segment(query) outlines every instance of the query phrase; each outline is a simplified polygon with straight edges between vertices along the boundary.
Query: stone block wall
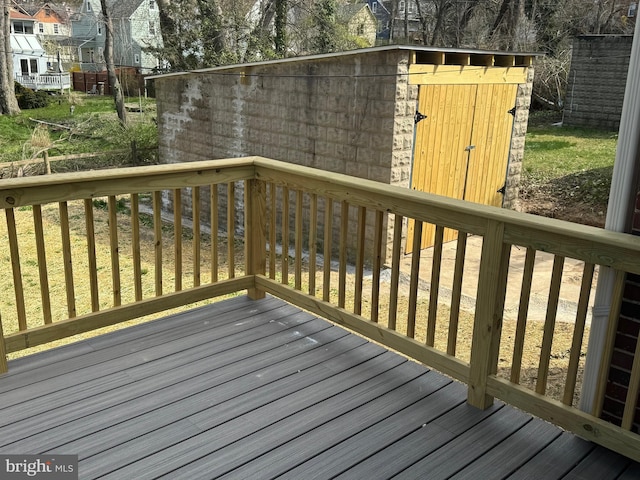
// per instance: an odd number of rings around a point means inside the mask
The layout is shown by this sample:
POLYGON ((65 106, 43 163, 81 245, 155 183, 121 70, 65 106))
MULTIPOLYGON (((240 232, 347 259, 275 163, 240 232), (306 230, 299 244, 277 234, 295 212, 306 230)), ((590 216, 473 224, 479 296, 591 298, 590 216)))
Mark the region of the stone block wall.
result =
POLYGON ((629 35, 586 35, 577 37, 574 41, 564 111, 564 125, 609 130, 617 130, 619 127, 633 36, 629 35))
POLYGON ((527 83, 518 85, 515 108, 516 107, 512 132, 506 178, 506 183, 505 194, 503 198, 503 208, 518 209, 519 188, 522 170, 522 163, 524 156, 525 140, 528 124, 529 112, 533 87, 534 71, 534 67, 529 67, 527 74, 527 83))
MULTIPOLYGON (((200 73, 163 77, 156 80, 158 105, 160 157, 162 162, 167 163, 256 155, 395 185, 409 186, 413 141, 413 124, 418 88, 408 85, 407 76, 410 52, 384 51, 353 55, 344 55, 322 59, 269 63, 248 68, 218 69, 200 73)), ((353 208, 350 217, 350 230, 355 231, 357 215, 353 208)), ((238 191, 235 202, 242 202, 242 193, 238 191)), ((390 228, 389 243, 393 236, 390 228)), ((339 217, 339 205, 335 213, 339 217)))

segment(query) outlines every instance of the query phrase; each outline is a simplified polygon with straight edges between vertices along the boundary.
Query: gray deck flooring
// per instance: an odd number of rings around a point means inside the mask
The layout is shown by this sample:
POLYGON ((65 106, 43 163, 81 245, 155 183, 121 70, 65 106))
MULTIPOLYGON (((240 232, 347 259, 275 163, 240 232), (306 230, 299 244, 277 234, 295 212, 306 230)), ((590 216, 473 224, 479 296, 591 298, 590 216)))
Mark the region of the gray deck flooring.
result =
POLYGON ((80 478, 136 479, 159 478, 175 479, 250 478, 431 479, 625 479, 640 478, 639 465, 499 402, 485 412, 466 405, 466 387, 272 297, 256 302, 239 297, 10 362, 10 372, 0 378, 0 453, 27 454, 50 453, 79 455, 80 478))

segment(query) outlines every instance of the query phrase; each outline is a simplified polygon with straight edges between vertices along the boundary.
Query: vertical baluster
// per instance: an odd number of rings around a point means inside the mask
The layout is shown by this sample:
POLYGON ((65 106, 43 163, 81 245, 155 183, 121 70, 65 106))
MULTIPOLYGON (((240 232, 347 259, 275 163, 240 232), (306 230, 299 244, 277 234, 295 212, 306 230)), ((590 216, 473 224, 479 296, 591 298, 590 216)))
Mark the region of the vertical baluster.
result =
POLYGON ((555 255, 552 271, 551 283, 548 302, 542 343, 538 371, 538 376, 536 384, 536 392, 540 394, 544 394, 546 389, 552 344, 558 306, 564 261, 564 256, 555 255))
POLYGON ((91 308, 92 312, 97 312, 99 309, 99 294, 97 272, 96 247, 95 234, 93 203, 92 199, 85 199, 84 202, 85 218, 88 260, 88 268, 91 302, 91 308))
POLYGON ((323 300, 327 302, 330 300, 331 260, 332 242, 333 216, 333 200, 330 198, 326 198, 325 201, 324 237, 323 266, 323 300))
POLYGON ((309 242, 308 246, 309 252, 309 294, 315 297, 316 293, 316 273, 317 261, 316 257, 317 253, 317 243, 316 239, 317 235, 317 216, 318 212, 317 195, 315 194, 311 194, 310 203, 310 214, 309 237, 309 242))
POLYGON ((347 255, 347 244, 349 220, 349 205, 347 201, 343 201, 341 207, 341 223, 339 242, 339 291, 338 306, 341 308, 345 308, 346 296, 346 277, 347 255))
POLYGON ((60 202, 59 205, 60 221, 62 245, 66 291, 68 317, 73 319, 76 315, 75 290, 74 284, 71 247, 69 223, 68 206, 66 202, 60 202))
POLYGON ((175 189, 173 192, 174 227, 174 285, 175 291, 182 291, 183 262, 183 250, 182 233, 183 229, 182 224, 182 193, 180 189, 175 189))
POLYGON ((373 258, 372 293, 371 294, 371 320, 377 323, 379 319, 380 287, 382 262, 382 253, 383 227, 384 213, 381 211, 375 211, 375 218, 374 235, 373 258))
MULTIPOLYGON (((34 230, 35 230, 39 275, 43 316, 44 324, 48 324, 52 323, 52 319, 50 295, 45 244, 41 205, 33 205, 34 230)), ((94 255, 95 258, 95 250, 94 255)))
POLYGON ((113 306, 121 306, 121 287, 120 270, 119 257, 118 238, 117 217, 116 196, 109 196, 108 199, 109 221, 110 245, 112 276, 113 306))
POLYGON ((139 301, 142 300, 142 280, 141 257, 140 232, 139 209, 139 199, 138 194, 131 194, 131 214, 132 242, 132 255, 134 278, 135 301, 139 301))
POLYGON ((289 263, 289 242, 290 238, 289 223, 289 210, 290 206, 289 201, 290 197, 288 188, 283 186, 282 191, 282 237, 281 241, 282 245, 282 284, 288 285, 289 263))
POLYGON ((228 241, 227 245, 228 267, 228 278, 235 278, 235 183, 231 181, 228 185, 227 200, 227 237, 228 241))
POLYGON ((354 313, 360 315, 362 311, 363 275, 364 275, 364 251, 366 227, 366 207, 359 207, 358 212, 357 237, 356 266, 354 313))
POLYGON ((16 303, 16 307, 19 330, 22 331, 27 329, 26 312, 25 308, 24 291, 20 264, 18 240, 14 211, 11 207, 5 210, 12 268, 14 288, 16 303))
POLYGON ((536 251, 529 247, 526 252, 521 290, 519 308, 514 342, 510 381, 514 383, 518 384, 520 380, 521 369, 525 338, 528 311, 535 261, 536 251))
POLYGON ((295 233, 295 290, 301 290, 302 274, 302 251, 303 229, 303 194, 302 190, 297 190, 296 194, 295 233))
POLYGON ((219 206, 218 193, 218 185, 215 184, 210 186, 210 199, 211 209, 210 213, 211 219, 210 218, 211 232, 211 283, 214 283, 218 281, 218 274, 219 264, 218 260, 219 250, 219 221, 218 210, 219 206))
POLYGON ((456 250, 456 257, 454 269, 454 276, 452 290, 452 295, 449 326, 447 348, 447 353, 455 357, 457 345, 457 338, 462 291, 462 286, 466 253, 467 237, 467 233, 459 231, 458 236, 456 250))
POLYGON ((394 218, 394 230, 392 250, 392 262, 391 281, 389 305, 389 311, 388 328, 395 330, 397 321, 398 290, 399 286, 400 262, 402 239, 402 231, 403 217, 396 214, 394 218))
POLYGON ((163 271, 162 264, 163 260, 162 243, 162 230, 161 207, 161 192, 156 190, 153 194, 153 213, 154 235, 155 267, 155 292, 156 296, 161 296, 163 292, 163 271))
POLYGON ((427 327, 426 344, 430 346, 434 346, 435 340, 439 287, 443 245, 444 227, 437 224, 435 232, 435 240, 433 250, 432 269, 431 278, 430 297, 427 327))
POLYGON ((200 188, 197 186, 192 188, 192 211, 193 233, 193 286, 196 287, 201 284, 201 270, 200 266, 201 258, 201 221, 200 217, 201 213, 200 188))
POLYGON ((415 338, 415 325, 417 309, 417 298, 419 278, 422 233, 423 229, 423 222, 415 220, 414 225, 414 230, 412 256, 410 279, 410 288, 407 321, 407 336, 411 338, 415 338))
POLYGON ((274 280, 276 276, 276 229, 277 207, 277 191, 275 183, 271 183, 269 188, 270 200, 269 230, 269 277, 274 280))
POLYGON ((589 305, 589 301, 595 268, 594 264, 585 263, 583 273, 580 294, 578 304, 571 349, 563 398, 564 405, 572 405, 573 401, 583 340, 586 321, 589 305))

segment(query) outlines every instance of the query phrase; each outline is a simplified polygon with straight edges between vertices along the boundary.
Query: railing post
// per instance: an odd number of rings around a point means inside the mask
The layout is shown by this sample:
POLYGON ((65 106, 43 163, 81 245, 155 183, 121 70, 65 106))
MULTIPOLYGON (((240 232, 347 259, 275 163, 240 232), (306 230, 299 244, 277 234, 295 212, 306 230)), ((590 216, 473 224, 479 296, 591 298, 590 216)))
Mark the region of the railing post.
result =
POLYGON ((501 332, 505 292, 509 258, 510 246, 503 244, 504 224, 500 222, 489 220, 487 231, 483 241, 472 343, 468 387, 468 403, 483 410, 493 404, 493 397, 487 394, 487 380, 488 376, 496 373, 501 332))
MULTIPOLYGON (((266 231, 265 227, 266 215, 266 187, 265 182, 257 179, 248 179, 245 185, 245 267, 247 275, 265 274, 266 270, 266 231)), ((265 297, 265 291, 255 288, 248 289, 248 296, 254 300, 260 299, 265 297)))
POLYGON ((7 354, 2 325, 2 319, 0 314, 0 374, 6 373, 8 371, 7 354))

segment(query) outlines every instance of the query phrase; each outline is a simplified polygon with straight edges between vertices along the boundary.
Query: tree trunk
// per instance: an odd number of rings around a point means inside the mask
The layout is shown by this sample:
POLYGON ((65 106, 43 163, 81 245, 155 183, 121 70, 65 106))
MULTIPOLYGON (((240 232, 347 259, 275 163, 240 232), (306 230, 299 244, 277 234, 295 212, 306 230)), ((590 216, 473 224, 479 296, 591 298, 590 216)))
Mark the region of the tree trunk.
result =
POLYGON ((0 114, 5 115, 12 115, 20 112, 15 94, 13 68, 13 61, 10 40, 10 21, 9 16, 11 0, 1 0, 2 14, 0 17, 0 47, 3 53, 0 59, 0 114))
POLYGON ((159 14, 161 34, 163 41, 163 48, 162 50, 164 58, 170 65, 172 70, 180 70, 184 69, 184 65, 179 45, 180 45, 179 39, 178 26, 173 16, 171 0, 156 0, 159 14))
POLYGON ((124 104, 124 98, 121 86, 115 71, 114 53, 113 44, 113 38, 114 38, 112 21, 106 4, 106 0, 101 0, 102 13, 105 24, 105 51, 104 51, 108 77, 112 90, 118 117, 123 125, 126 124, 126 112, 124 104))
POLYGON ((274 42, 276 54, 281 57, 286 57, 287 41, 286 37, 287 15, 287 11, 288 9, 286 0, 275 0, 275 37, 274 42))

